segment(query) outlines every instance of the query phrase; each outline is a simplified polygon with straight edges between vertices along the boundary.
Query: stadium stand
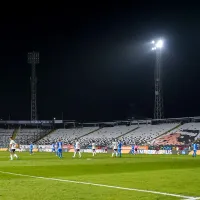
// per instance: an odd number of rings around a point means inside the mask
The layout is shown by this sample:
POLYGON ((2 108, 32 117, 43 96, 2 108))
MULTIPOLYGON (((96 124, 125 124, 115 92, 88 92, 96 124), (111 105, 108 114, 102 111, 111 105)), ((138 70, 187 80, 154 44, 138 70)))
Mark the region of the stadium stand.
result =
POLYGON ((66 144, 70 144, 74 142, 75 138, 78 138, 83 147, 90 145, 94 140, 96 144, 96 145, 103 146, 107 146, 111 145, 112 141, 117 138, 123 141, 124 145, 136 144, 141 145, 150 143, 150 141, 167 132, 171 130, 179 125, 178 123, 172 123, 170 124, 148 125, 140 125, 138 128, 138 125, 125 126, 121 126, 107 127, 97 129, 96 127, 88 128, 63 129, 58 129, 58 130, 39 141, 37 144, 50 144, 56 141, 60 138, 66 144))
POLYGON ((8 145, 9 139, 12 135, 14 131, 14 129, 5 129, 1 128, 0 131, 0 147, 6 147, 8 145))
POLYGON ((138 129, 123 136, 122 140, 124 144, 128 145, 129 144, 136 144, 138 145, 149 144, 151 140, 152 140, 157 137, 178 126, 178 123, 171 123, 167 124, 151 125, 140 125, 140 127, 138 129))
POLYGON ((41 140, 36 143, 42 145, 46 144, 50 144, 60 139, 66 144, 72 144, 76 138, 78 138, 83 148, 84 147, 90 145, 94 140, 97 146, 110 146, 113 140, 117 138, 121 140, 122 141, 124 145, 137 144, 137 145, 150 144, 150 140, 151 141, 173 129, 179 125, 178 123, 168 123, 170 124, 148 125, 140 125, 138 128, 138 125, 124 126, 123 125, 119 126, 99 128, 95 127, 87 128, 88 127, 83 128, 61 129, 56 130, 56 131, 49 135, 45 137, 41 140))
POLYGON ((167 134, 157 138, 154 140, 152 142, 153 145, 185 145, 190 143, 194 141, 199 139, 200 137, 199 133, 200 131, 200 123, 186 123, 176 129, 167 133, 167 134))
POLYGON ((81 138, 80 141, 83 146, 87 146, 91 144, 94 140, 96 144, 96 145, 101 146, 109 146, 112 142, 113 140, 122 136, 128 132, 132 131, 130 130, 134 130, 139 126, 137 125, 125 126, 121 125, 123 126, 106 127, 102 128, 97 131, 93 132, 93 133, 81 138))
POLYGON ((16 135, 15 141, 20 144, 24 145, 29 144, 32 142, 34 142, 38 140, 43 136, 47 134, 51 130, 47 129, 40 129, 32 128, 34 129, 28 128, 29 129, 24 128, 22 129, 20 129, 16 135))
POLYGON ((59 129, 52 129, 51 127, 29 128, 14 129, 0 128, 0 148, 8 144, 9 137, 16 135, 15 141, 22 145, 26 145, 32 142, 39 145, 48 145, 61 139, 64 144, 73 144, 76 138, 80 140, 81 147, 85 147, 89 146, 93 142, 95 142, 97 146, 105 146, 110 147, 111 143, 116 139, 123 141, 123 145, 129 145, 133 144, 142 145, 185 145, 197 140, 200 140, 200 122, 191 122, 180 125, 180 121, 176 123, 166 123, 154 125, 148 124, 138 124, 126 126, 127 125, 117 125, 110 127, 105 127, 99 128, 98 126, 77 128, 59 129))
POLYGON ((41 140, 40 140, 36 143, 40 145, 48 144, 52 144, 54 142, 58 141, 60 139, 66 144, 72 143, 77 138, 83 137, 84 135, 88 135, 88 134, 100 129, 97 127, 83 127, 85 128, 80 128, 64 129, 60 129, 56 130, 51 134, 45 137, 41 140))

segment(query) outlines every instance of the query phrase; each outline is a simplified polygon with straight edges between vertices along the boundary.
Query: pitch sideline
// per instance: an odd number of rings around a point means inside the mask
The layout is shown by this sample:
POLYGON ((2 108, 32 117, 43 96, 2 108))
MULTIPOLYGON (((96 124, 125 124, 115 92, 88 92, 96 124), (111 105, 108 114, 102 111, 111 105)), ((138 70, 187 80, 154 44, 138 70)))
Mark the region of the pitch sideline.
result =
POLYGON ((170 196, 180 198, 186 200, 200 200, 200 197, 195 197, 182 195, 169 193, 164 192, 160 192, 156 191, 148 190, 133 188, 128 188, 124 187, 116 186, 101 184, 86 182, 76 181, 64 179, 50 178, 46 177, 36 176, 21 174, 9 172, 0 171, 0 173, 5 174, 7 174, 17 176, 33 178, 46 180, 50 180, 62 182, 65 182, 78 184, 89 185, 102 187, 118 189, 122 190, 126 190, 140 192, 155 194, 166 196, 170 196))

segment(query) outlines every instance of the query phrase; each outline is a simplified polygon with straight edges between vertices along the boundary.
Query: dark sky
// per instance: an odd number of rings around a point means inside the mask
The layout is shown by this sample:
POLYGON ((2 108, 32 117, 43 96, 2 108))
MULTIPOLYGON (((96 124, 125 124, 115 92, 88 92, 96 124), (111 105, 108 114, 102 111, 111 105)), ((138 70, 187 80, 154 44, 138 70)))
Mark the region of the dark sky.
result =
POLYGON ((27 52, 34 50, 40 52, 40 63, 37 67, 38 87, 38 94, 37 98, 39 119, 52 119, 52 117, 61 118, 64 111, 64 119, 71 119, 88 121, 125 119, 132 114, 139 117, 153 117, 154 97, 154 72, 155 54, 150 51, 151 47, 148 42, 160 36, 165 38, 165 46, 163 56, 163 80, 165 117, 200 116, 199 96, 200 88, 200 13, 197 6, 196 9, 181 5, 170 5, 166 6, 157 4, 136 3, 113 1, 109 3, 95 3, 68 5, 54 9, 41 8, 25 14, 10 12, 0 18, 0 57, 1 61, 0 84, 0 117, 6 120, 11 113, 11 119, 30 119, 30 84, 31 66, 27 64, 27 52))

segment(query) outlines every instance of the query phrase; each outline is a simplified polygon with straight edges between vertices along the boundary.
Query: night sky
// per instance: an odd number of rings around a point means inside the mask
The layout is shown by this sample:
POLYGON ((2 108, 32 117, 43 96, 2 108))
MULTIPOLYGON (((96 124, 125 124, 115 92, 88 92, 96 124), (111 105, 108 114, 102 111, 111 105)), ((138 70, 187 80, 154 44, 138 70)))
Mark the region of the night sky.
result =
POLYGON ((165 117, 177 117, 196 116, 200 115, 200 39, 200 14, 199 9, 191 9, 185 6, 175 8, 175 6, 154 5, 131 3, 119 3, 110 1, 110 3, 92 3, 63 6, 63 8, 34 10, 28 14, 10 13, 0 18, 1 29, 0 46, 1 69, 0 76, 0 118, 7 119, 10 113, 12 120, 30 120, 30 84, 31 66, 27 64, 27 53, 34 50, 40 52, 40 63, 37 67, 38 87, 38 94, 37 98, 39 119, 50 119, 54 117, 61 119, 63 111, 65 120, 94 121, 127 119, 132 116, 139 118, 153 117, 154 99, 154 76, 155 52, 150 51, 151 47, 150 41, 161 36, 165 39, 165 47, 163 51, 163 75, 164 109, 165 117))

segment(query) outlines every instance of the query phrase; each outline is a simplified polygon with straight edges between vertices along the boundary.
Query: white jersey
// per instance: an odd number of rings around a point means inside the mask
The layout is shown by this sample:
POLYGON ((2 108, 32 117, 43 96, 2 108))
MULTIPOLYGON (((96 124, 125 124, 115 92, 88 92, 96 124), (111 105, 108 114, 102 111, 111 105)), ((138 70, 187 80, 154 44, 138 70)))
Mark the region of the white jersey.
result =
POLYGON ((11 149, 16 149, 16 144, 14 140, 11 140, 10 143, 11 148, 10 146, 11 149))
POLYGON ((96 149, 96 144, 94 143, 92 143, 92 149, 96 149))
POLYGON ((117 149, 118 144, 116 143, 118 142, 113 142, 113 149, 117 149))
POLYGON ((75 147, 76 149, 80 149, 80 143, 78 142, 76 142, 75 147))

